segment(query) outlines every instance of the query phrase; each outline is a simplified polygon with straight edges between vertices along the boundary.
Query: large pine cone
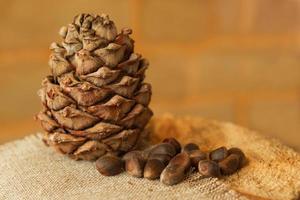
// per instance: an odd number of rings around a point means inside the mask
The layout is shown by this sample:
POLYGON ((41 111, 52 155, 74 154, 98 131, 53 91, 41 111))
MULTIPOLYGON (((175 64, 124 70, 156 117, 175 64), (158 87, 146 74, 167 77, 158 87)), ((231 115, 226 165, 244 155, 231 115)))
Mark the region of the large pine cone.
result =
POLYGON ((59 32, 63 39, 62 44, 52 43, 50 47, 51 52, 49 63, 52 75, 45 78, 42 83, 42 87, 39 91, 39 95, 43 104, 43 109, 37 116, 46 132, 44 140, 48 145, 55 147, 58 151, 75 159, 93 160, 108 152, 119 153, 126 152, 135 147, 145 126, 150 119, 153 113, 148 107, 151 96, 151 85, 143 82, 148 64, 147 60, 143 59, 139 54, 133 53, 134 41, 128 36, 132 33, 132 29, 123 29, 119 35, 114 24, 107 15, 95 16, 88 14, 80 14, 74 18, 73 23, 61 28, 59 32))

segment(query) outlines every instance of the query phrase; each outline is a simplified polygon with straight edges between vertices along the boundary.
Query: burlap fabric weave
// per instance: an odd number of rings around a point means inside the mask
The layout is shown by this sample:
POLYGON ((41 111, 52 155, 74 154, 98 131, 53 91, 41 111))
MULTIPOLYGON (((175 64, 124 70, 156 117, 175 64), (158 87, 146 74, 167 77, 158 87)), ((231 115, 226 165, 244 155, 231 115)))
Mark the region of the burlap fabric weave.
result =
POLYGON ((192 174, 188 179, 181 183, 172 187, 163 185, 158 181, 152 181, 130 177, 125 173, 112 177, 104 177, 97 172, 92 162, 82 161, 75 161, 58 154, 43 144, 37 135, 32 135, 20 140, 0 146, 0 199, 129 199, 205 199, 297 199, 300 191, 300 155, 294 151, 275 140, 267 139, 261 135, 230 123, 224 123, 208 120, 189 118, 175 118, 171 116, 153 119, 147 129, 151 134, 150 141, 155 142, 166 136, 174 135, 183 143, 192 141, 198 143, 202 149, 210 149, 222 145, 229 146, 238 146, 244 150, 249 160, 248 165, 234 175, 219 180, 214 178, 203 178, 197 173, 192 174))

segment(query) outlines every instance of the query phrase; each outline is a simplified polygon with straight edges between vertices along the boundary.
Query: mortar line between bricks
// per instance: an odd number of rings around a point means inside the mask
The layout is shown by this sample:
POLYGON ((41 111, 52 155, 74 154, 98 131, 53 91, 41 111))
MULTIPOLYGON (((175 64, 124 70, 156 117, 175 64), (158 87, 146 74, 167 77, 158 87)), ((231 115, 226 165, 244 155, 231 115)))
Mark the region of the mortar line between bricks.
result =
POLYGON ((260 88, 249 90, 227 90, 223 88, 220 88, 216 90, 212 89, 203 90, 199 90, 200 93, 201 91, 201 95, 197 94, 191 94, 187 96, 208 96, 206 95, 224 96, 228 95, 233 96, 237 95, 242 96, 251 96, 255 95, 260 97, 277 96, 281 96, 294 97, 299 95, 300 91, 300 87, 296 87, 290 88, 286 87, 288 88, 280 89, 272 89, 268 88, 260 89, 260 88))
POLYGON ((134 36, 134 40, 139 43, 142 41, 142 33, 140 25, 140 17, 141 5, 141 1, 139 0, 131 0, 129 1, 132 8, 132 12, 130 14, 130 19, 132 23, 133 27, 132 28, 134 36))
MULTIPOLYGON (((214 9, 213 9, 215 5, 213 1, 209 1, 208 10, 209 8, 209 13, 213 13, 211 14, 210 14, 207 20, 209 21, 208 23, 209 27, 208 25, 209 32, 213 33, 215 29, 215 25, 218 20, 216 18, 216 14, 214 13, 214 9)), ((201 16, 202 15, 199 15, 199 19, 201 16)))
POLYGON ((240 28, 243 33, 245 33, 249 32, 250 29, 252 24, 253 24, 254 14, 256 12, 255 5, 257 3, 252 0, 246 0, 241 4, 240 15, 241 17, 240 28))
POLYGON ((299 41, 299 36, 295 35, 292 35, 287 38, 283 38, 286 36, 275 37, 271 38, 268 36, 260 37, 254 38, 256 37, 242 37, 238 38, 223 36, 212 37, 206 40, 202 41, 196 41, 193 43, 174 43, 170 42, 168 43, 162 42, 160 43, 156 41, 154 45, 153 42, 145 41, 140 42, 140 48, 147 51, 151 51, 155 52, 160 51, 175 50, 173 49, 179 50, 183 53, 187 52, 190 53, 199 53, 199 51, 215 48, 221 47, 218 51, 225 51, 229 48, 233 48, 238 50, 242 50, 253 49, 255 50, 263 48, 270 48, 273 46, 279 46, 282 48, 286 48, 299 49, 294 45, 295 41, 299 41))
POLYGON ((294 102, 298 102, 300 99, 300 94, 299 90, 287 93, 282 92, 280 93, 265 94, 261 94, 253 92, 253 93, 247 95, 239 93, 223 93, 225 92, 219 93, 208 93, 201 95, 188 95, 183 98, 184 99, 176 100, 172 99, 172 101, 171 102, 169 98, 160 98, 156 100, 156 98, 153 98, 153 103, 158 104, 173 104, 175 105, 179 103, 188 104, 192 104, 195 102, 207 103, 230 102, 234 102, 236 99, 241 98, 245 99, 250 102, 257 101, 265 100, 268 101, 275 101, 294 102))
MULTIPOLYGON (((135 40, 139 42, 137 46, 141 50, 145 52, 150 52, 154 54, 158 54, 162 52, 173 52, 175 51, 182 54, 190 56, 194 56, 204 51, 212 48, 216 48, 224 46, 224 44, 219 44, 222 42, 229 42, 235 39, 235 42, 227 45, 226 48, 221 48, 217 51, 222 52, 227 52, 228 48, 232 48, 236 50, 247 50, 249 49, 258 50, 262 48, 270 48, 270 44, 273 45, 278 45, 283 48, 299 49, 294 46, 295 41, 300 42, 300 38, 299 33, 295 35, 292 35, 283 41, 275 38, 271 39, 267 37, 251 38, 236 38, 224 36, 220 36, 201 42, 198 44, 166 43, 155 43, 155 45, 148 42, 144 42, 138 37, 141 37, 139 31, 138 23, 134 22, 133 23, 136 27, 136 33, 135 40), (270 40, 269 43, 265 43, 266 39, 270 40), (293 44, 293 46, 291 47, 288 46, 293 44), (261 43, 258 46, 257 43, 261 43)), ((11 49, 0 49, 0 60, 7 62, 16 62, 21 59, 27 58, 31 58, 43 60, 49 57, 50 51, 45 49, 25 48, 15 48, 11 49)), ((138 0, 130 0, 136 2, 138 0)))

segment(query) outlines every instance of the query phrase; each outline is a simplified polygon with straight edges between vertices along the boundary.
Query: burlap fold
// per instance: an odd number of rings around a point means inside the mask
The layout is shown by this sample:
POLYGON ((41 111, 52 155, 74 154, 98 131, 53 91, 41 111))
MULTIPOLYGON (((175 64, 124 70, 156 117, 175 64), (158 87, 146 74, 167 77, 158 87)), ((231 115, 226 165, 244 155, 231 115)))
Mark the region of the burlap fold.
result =
POLYGON ((32 135, 20 140, 0 146, 0 199, 169 199, 255 199, 296 199, 300 190, 300 155, 291 149, 274 140, 267 139, 261 135, 230 123, 225 123, 201 119, 189 118, 176 118, 169 116, 153 119, 147 128, 152 135, 150 139, 154 142, 166 136, 174 135, 183 143, 192 141, 198 143, 202 149, 210 149, 222 145, 230 147, 237 146, 244 150, 249 160, 248 165, 234 175, 219 180, 214 178, 203 178, 197 173, 192 174, 188 179, 181 183, 172 187, 163 185, 158 181, 152 181, 130 177, 125 173, 112 177, 105 177, 99 174, 95 168, 94 163, 85 161, 75 161, 58 154, 43 144, 37 135, 32 135))

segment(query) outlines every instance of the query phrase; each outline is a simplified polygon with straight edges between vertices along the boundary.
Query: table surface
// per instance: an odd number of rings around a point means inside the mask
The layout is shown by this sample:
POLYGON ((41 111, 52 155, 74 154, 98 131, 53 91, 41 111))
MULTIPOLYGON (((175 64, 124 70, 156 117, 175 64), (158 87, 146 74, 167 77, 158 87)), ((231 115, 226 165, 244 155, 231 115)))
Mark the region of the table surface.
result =
POLYGON ((198 197, 211 197, 206 195, 216 195, 215 191, 221 194, 229 190, 234 192, 226 192, 230 197, 225 199, 236 199, 238 198, 229 198, 237 194, 254 196, 268 199, 296 199, 300 190, 300 179, 299 175, 300 165, 300 154, 285 146, 276 140, 266 138, 261 134, 230 123, 226 123, 198 118, 177 118, 168 116, 152 119, 148 127, 152 142, 159 141, 163 138, 172 136, 177 138, 183 144, 193 142, 197 143, 204 152, 221 146, 232 147, 240 147, 245 153, 249 163, 236 173, 230 176, 223 177, 219 180, 211 179, 205 179, 198 177, 192 177, 176 187, 162 187, 158 181, 152 182, 142 179, 135 179, 124 174, 110 179, 99 175, 91 162, 80 162, 74 161, 65 156, 60 155, 43 144, 40 139, 34 136, 0 146, 0 171, 6 171, 5 176, 1 176, 0 183, 0 200, 2 192, 5 196, 19 195, 18 199, 22 199, 20 195, 33 195, 43 195, 51 197, 57 197, 62 194, 69 199, 75 195, 76 199, 89 195, 100 197, 105 194, 110 199, 117 199, 115 195, 122 193, 124 198, 136 194, 160 197, 164 195, 170 195, 176 199, 183 194, 188 200, 192 193, 198 197), (148 184, 152 189, 148 191, 144 186, 148 184), (43 187, 39 186, 43 182, 43 187), (127 188, 125 193, 125 183, 127 188), (133 192, 128 194, 128 190, 133 192))

